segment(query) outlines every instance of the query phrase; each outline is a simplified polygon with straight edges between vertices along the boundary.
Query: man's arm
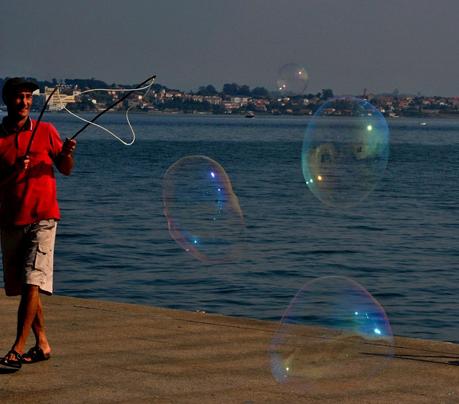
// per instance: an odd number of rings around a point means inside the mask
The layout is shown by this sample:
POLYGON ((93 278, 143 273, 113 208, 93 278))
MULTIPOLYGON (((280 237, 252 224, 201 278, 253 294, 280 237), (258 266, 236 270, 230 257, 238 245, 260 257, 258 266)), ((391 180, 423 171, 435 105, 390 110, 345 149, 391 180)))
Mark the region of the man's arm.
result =
POLYGON ((57 156, 55 160, 55 164, 57 168, 62 174, 67 176, 70 175, 74 165, 73 153, 76 147, 76 140, 70 139, 66 139, 63 145, 61 152, 57 156))

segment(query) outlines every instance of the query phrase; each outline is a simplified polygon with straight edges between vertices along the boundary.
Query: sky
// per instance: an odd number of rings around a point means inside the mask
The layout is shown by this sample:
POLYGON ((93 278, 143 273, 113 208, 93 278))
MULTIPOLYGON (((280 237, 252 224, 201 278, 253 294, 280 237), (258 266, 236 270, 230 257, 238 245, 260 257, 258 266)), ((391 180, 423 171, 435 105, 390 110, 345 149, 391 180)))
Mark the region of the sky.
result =
POLYGON ((364 88, 373 93, 391 92, 397 89, 402 93, 429 95, 459 96, 459 0, 155 0, 39 0, 4 1, 0 9, 0 76, 27 76, 39 79, 92 78, 123 84, 139 83, 152 74, 157 74, 157 82, 180 90, 197 90, 199 86, 211 84, 220 90, 224 83, 248 84, 251 88, 261 86, 274 90, 281 66, 294 63, 304 67, 309 74, 308 93, 331 87, 336 95, 362 94, 364 88))

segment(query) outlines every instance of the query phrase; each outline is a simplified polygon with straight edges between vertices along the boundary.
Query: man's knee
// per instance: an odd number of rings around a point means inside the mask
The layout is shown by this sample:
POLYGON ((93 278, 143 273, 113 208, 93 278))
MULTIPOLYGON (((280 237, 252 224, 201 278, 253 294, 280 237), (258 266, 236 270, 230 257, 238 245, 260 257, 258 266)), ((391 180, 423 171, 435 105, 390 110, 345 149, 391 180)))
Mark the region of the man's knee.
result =
POLYGON ((39 292, 39 286, 30 284, 25 284, 23 288, 23 295, 38 294, 39 292))

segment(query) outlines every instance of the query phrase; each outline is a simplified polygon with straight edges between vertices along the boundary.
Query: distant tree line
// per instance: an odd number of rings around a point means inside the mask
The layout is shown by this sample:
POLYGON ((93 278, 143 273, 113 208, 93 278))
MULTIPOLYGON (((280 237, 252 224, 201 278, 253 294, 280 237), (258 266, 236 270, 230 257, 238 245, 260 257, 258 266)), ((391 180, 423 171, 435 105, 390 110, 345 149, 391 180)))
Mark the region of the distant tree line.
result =
MULTIPOLYGON (((213 96, 217 95, 226 96, 234 96, 258 98, 269 98, 277 95, 262 87, 256 87, 252 89, 246 84, 240 85, 234 82, 224 84, 220 92, 212 85, 200 86, 195 94, 205 96, 213 96)), ((73 87, 77 86, 80 90, 85 90, 101 88, 134 88, 138 84, 121 84, 113 83, 109 84, 104 81, 93 78, 83 79, 68 79, 58 80, 54 78, 50 80, 40 80, 30 77, 26 77, 26 79, 35 81, 38 85, 42 93, 46 87, 55 87, 59 84, 62 84, 73 87)), ((332 89, 324 89, 316 94, 308 94, 301 97, 308 98, 318 97, 324 100, 334 97, 332 89)), ((161 90, 172 90, 161 84, 156 83, 152 85, 152 90, 157 92, 161 90)), ((7 78, 0 78, 0 92, 3 87, 3 84, 7 78)))
POLYGON ((252 91, 248 85, 240 85, 236 83, 228 83, 224 84, 221 92, 217 91, 213 85, 202 86, 198 88, 197 95, 208 96, 218 95, 235 96, 247 97, 260 98, 266 98, 270 96, 270 92, 266 88, 262 87, 255 87, 252 91))

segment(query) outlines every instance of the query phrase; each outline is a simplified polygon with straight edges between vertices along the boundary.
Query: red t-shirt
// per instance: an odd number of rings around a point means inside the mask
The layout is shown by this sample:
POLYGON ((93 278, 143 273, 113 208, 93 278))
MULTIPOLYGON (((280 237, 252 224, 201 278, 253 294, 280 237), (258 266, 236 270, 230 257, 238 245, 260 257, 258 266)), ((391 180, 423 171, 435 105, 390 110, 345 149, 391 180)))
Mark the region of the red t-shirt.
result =
MULTIPOLYGON (((40 122, 31 145, 29 154, 30 162, 28 169, 21 172, 10 181, 3 185, 0 190, 0 225, 27 225, 46 219, 60 219, 60 213, 57 200, 56 183, 53 166, 56 157, 62 148, 62 141, 55 127, 51 123, 40 122)), ((25 155, 33 129, 37 122, 31 119, 19 133, 8 133, 4 124, 0 128, 0 175, 1 181, 10 174, 17 159, 25 155)))

